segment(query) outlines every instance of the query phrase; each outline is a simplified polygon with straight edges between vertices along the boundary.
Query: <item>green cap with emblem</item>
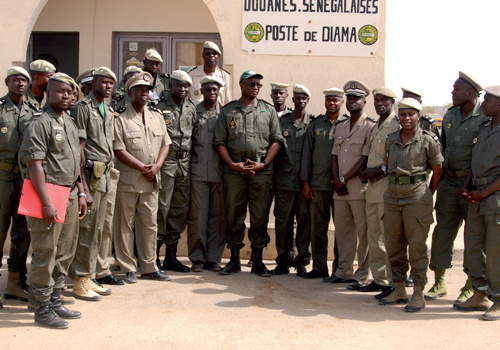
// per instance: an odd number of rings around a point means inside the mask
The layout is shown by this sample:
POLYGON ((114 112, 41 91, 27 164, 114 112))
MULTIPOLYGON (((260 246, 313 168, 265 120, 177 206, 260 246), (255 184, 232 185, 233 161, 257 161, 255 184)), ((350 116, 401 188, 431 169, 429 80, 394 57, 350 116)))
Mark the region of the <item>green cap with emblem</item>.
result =
POLYGON ((344 85, 343 89, 345 92, 347 96, 352 96, 365 97, 369 95, 370 94, 370 90, 368 86, 362 82, 360 81, 354 80, 350 80, 344 85))
POLYGON ((76 78, 76 82, 80 84, 89 83, 91 83, 93 79, 93 72, 98 68, 92 68, 82 73, 76 78))
POLYGON ((403 98, 402 100, 398 102, 398 108, 399 110, 404 109, 414 109, 418 111, 422 111, 422 107, 420 103, 416 100, 412 98, 403 98))
POLYGON ((210 49, 215 51, 220 55, 221 55, 221 51, 218 46, 214 42, 208 41, 207 40, 204 44, 204 49, 210 49))
POLYGON ((344 97, 345 93, 342 89, 336 88, 329 88, 322 91, 324 92, 325 97, 328 96, 333 96, 344 97))
POLYGON ((500 98, 500 86, 488 86, 490 87, 485 87, 484 90, 487 93, 498 98, 500 98))
POLYGON ((390 98, 394 99, 398 97, 397 96, 390 88, 386 87, 379 87, 373 90, 373 94, 374 96, 381 95, 390 98))
POLYGON ((311 95, 309 90, 306 86, 299 84, 295 84, 293 87, 293 92, 295 93, 299 93, 306 94, 310 99, 311 97, 311 95))
POLYGON ((161 56, 157 50, 153 48, 151 48, 147 50, 145 54, 145 58, 152 61, 156 61, 162 63, 163 63, 163 60, 161 56))
POLYGON ((224 86, 224 84, 222 80, 218 77, 214 76, 207 76, 201 79, 200 85, 202 86, 209 83, 215 83, 219 85, 220 87, 224 86))
POLYGON ((108 68, 103 66, 96 69, 93 73, 94 76, 102 76, 111 78, 116 82, 117 79, 115 74, 108 68))
POLYGON ((153 78, 150 73, 146 72, 141 72, 143 73, 137 74, 135 75, 126 82, 125 87, 126 91, 128 91, 135 86, 148 86, 150 90, 153 86, 152 87, 153 78))
POLYGON ((33 61, 30 65, 30 71, 36 72, 49 73, 54 73, 56 72, 56 68, 54 65, 47 61, 40 59, 33 61))
POLYGON ((272 82, 271 84, 270 82, 271 88, 271 90, 284 90, 288 88, 289 86, 289 84, 277 82, 272 82))
POLYGON ((464 80, 472 86, 478 93, 482 91, 483 89, 482 85, 477 78, 472 75, 468 73, 462 72, 464 71, 459 71, 459 78, 464 80))
POLYGON ((73 78, 72 78, 68 75, 62 72, 58 72, 51 76, 50 80, 62 82, 69 85, 73 88, 75 82, 73 78))
POLYGON ((186 83, 192 86, 193 85, 191 77, 190 78, 189 74, 182 70, 175 70, 170 74, 170 78, 181 82, 186 83))
POLYGON ((12 67, 10 67, 7 71, 7 77, 17 75, 22 75, 28 79, 28 83, 31 79, 29 73, 23 68, 22 67, 14 66, 12 67))
POLYGON ((263 76, 260 74, 256 72, 251 70, 248 70, 244 72, 243 73, 240 77, 239 82, 240 82, 243 80, 250 78, 255 77, 259 79, 263 79, 263 76))

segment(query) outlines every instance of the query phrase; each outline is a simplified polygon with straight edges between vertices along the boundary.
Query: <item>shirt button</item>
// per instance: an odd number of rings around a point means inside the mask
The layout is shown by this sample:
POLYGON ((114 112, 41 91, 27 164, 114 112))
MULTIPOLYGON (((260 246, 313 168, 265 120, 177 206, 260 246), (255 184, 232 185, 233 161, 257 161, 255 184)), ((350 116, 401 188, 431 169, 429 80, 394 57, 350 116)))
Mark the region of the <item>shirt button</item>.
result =
POLYGON ((349 141, 349 138, 346 140, 349 141))
POLYGON ((343 163, 345 163, 345 160, 343 160, 343 163))
POLYGON ((149 145, 152 143, 148 142, 148 146, 149 145))

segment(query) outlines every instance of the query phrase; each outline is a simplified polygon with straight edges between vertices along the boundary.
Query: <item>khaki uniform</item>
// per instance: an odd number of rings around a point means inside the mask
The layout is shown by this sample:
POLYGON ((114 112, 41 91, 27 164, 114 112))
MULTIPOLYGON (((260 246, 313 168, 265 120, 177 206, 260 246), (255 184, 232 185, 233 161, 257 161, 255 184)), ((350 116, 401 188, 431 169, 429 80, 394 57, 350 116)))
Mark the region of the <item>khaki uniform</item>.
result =
POLYGON ((286 147, 281 148, 274 162, 275 194, 275 204, 274 208, 277 256, 276 261, 279 265, 289 266, 296 265, 305 265, 309 263, 311 254, 309 249, 311 229, 309 201, 302 195, 302 184, 300 177, 303 149, 307 129, 311 121, 311 117, 307 112, 301 124, 297 123, 294 112, 292 111, 280 118, 281 131, 284 138, 286 147), (289 261, 294 241, 294 221, 295 217, 297 221, 296 245, 298 253, 294 261, 289 261))
POLYGON ((217 119, 220 112, 220 104, 213 110, 207 110, 202 102, 196 106, 197 115, 192 138, 191 163, 191 189, 188 228, 188 257, 193 262, 220 262, 224 248, 226 221, 224 206, 222 163, 216 150, 212 149, 217 119))
POLYGON ((190 99, 186 98, 181 107, 177 106, 169 92, 164 100, 157 107, 163 114, 168 133, 172 143, 170 147, 168 155, 161 169, 161 189, 159 194, 158 221, 158 240, 160 245, 164 243, 168 245, 177 245, 179 239, 186 226, 189 208, 190 188, 190 172, 189 168, 190 162, 191 139, 194 125, 196 118, 196 108, 190 99))
MULTIPOLYGON (((270 208, 272 201, 272 185, 273 163, 266 169, 252 176, 248 175, 244 176, 230 169, 228 165, 224 164, 224 189, 228 222, 226 237, 228 248, 242 248, 245 231, 245 219, 247 211, 247 205, 250 212, 250 227, 248 234, 252 249, 260 249, 266 247, 270 240, 267 229, 270 208)), ((234 162, 243 162, 247 159, 258 162, 262 162, 271 144, 276 141, 284 143, 275 109, 265 101, 258 99, 250 106, 245 106, 240 99, 230 103, 223 107, 216 124, 214 147, 221 145, 226 147, 234 162)))
POLYGON ((110 177, 109 170, 112 166, 113 156, 113 126, 114 116, 111 109, 105 104, 106 116, 102 115, 93 91, 87 96, 77 102, 72 114, 78 129, 79 139, 86 141, 84 150, 85 160, 94 162, 94 168, 86 171, 87 181, 93 201, 92 205, 88 209, 87 215, 80 222, 80 231, 75 258, 70 269, 70 277, 75 279, 95 274, 97 258, 102 242, 103 229, 110 186, 110 177), (98 167, 97 162, 102 162, 105 166, 104 173, 97 182, 96 186, 92 189, 92 182, 95 175, 99 176, 96 169, 98 167))
MULTIPOLYGON (((313 269, 322 272, 328 272, 327 262, 328 250, 328 232, 330 217, 334 215, 333 191, 331 165, 331 152, 333 147, 335 131, 338 124, 347 118, 341 114, 336 121, 332 123, 326 114, 318 116, 309 126, 304 144, 300 177, 302 181, 307 181, 312 189, 314 198, 310 202, 311 228, 311 241, 313 261, 313 269)), ((335 242, 334 254, 336 259, 338 258, 337 243, 335 242)), ((336 261, 334 261, 332 268, 334 273, 336 269, 336 261)))
MULTIPOLYGON (((360 178, 356 176, 348 181, 346 186, 350 194, 340 196, 334 192, 335 211, 336 237, 339 253, 339 261, 335 276, 345 279, 354 279, 361 282, 366 282, 369 274, 368 267, 368 237, 367 239, 365 193, 367 185, 362 183, 360 178), (358 268, 354 273, 353 264, 356 254, 358 262, 358 268)), ((376 121, 363 114, 352 127, 350 117, 338 124, 335 133, 335 140, 331 154, 337 156, 339 177, 345 176, 354 166, 361 157, 369 155, 370 147, 370 135, 376 121)))
POLYGON ((16 106, 8 95, 0 99, 0 215, 0 267, 2 266, 3 248, 10 227, 11 242, 10 253, 8 261, 8 270, 11 272, 19 272, 23 276, 27 273, 26 262, 30 242, 30 238, 25 217, 17 214, 17 211, 21 193, 22 181, 18 165, 18 152, 22 141, 22 137, 32 115, 37 111, 35 106, 24 99, 21 105, 21 110, 16 106))
MULTIPOLYGON (((451 107, 443 118, 441 137, 444 158, 443 169, 444 176, 437 189, 436 206, 436 214, 437 224, 434 229, 432 240, 430 270, 443 270, 452 267, 453 248, 454 242, 462 222, 467 219, 468 203, 462 198, 462 191, 470 165, 472 150, 479 125, 489 119, 482 112, 479 100, 470 114, 462 119, 460 107, 451 107)), ((464 261, 464 267, 467 268, 467 257, 464 261)))
MULTIPOLYGON (((216 77, 220 79, 224 84, 219 90, 218 100, 221 105, 224 105, 232 101, 232 80, 230 74, 226 71, 216 66, 216 69, 212 77, 216 77)), ((191 88, 189 94, 190 99, 196 104, 197 104, 203 101, 203 96, 201 92, 201 81, 206 75, 204 71, 204 65, 202 65, 194 68, 188 73, 191 78, 193 83, 191 88)))
MULTIPOLYGON (((383 220, 384 210, 384 202, 383 197, 388 185, 387 175, 383 174, 381 176, 370 179, 365 194, 366 198, 366 213, 367 231, 369 251, 368 262, 374 280, 378 285, 387 286, 391 280, 390 267, 387 257, 385 245, 383 220)), ((370 138, 370 151, 367 163, 367 168, 379 168, 385 164, 385 143, 388 135, 399 130, 400 126, 395 113, 393 111, 380 126, 378 121, 372 131, 370 138)))
POLYGON ((50 107, 46 104, 41 115, 35 115, 34 119, 24 136, 20 151, 20 164, 23 178, 31 178, 26 163, 31 160, 43 160, 42 166, 45 176, 45 182, 73 188, 70 194, 67 211, 64 224, 55 222, 51 227, 41 219, 31 217, 27 217, 28 226, 31 238, 33 253, 31 264, 30 283, 31 292, 37 302, 47 302, 54 289, 62 289, 71 263, 74 257, 78 235, 78 215, 79 207, 77 195, 76 182, 80 174, 80 145, 78 131, 71 117, 64 113, 62 124, 58 119, 58 117, 50 107))
POLYGON ((426 114, 420 116, 418 124, 421 129, 429 131, 433 133, 437 136, 440 136, 439 128, 437 125, 436 121, 431 117, 426 114))
MULTIPOLYGON (((468 209, 467 224, 465 230, 465 255, 467 256, 468 268, 467 272, 471 279, 471 283, 474 289, 490 295, 490 300, 496 303, 500 303, 500 192, 496 192, 476 204, 469 204, 468 209)), ((481 124, 477 138, 477 142, 473 148, 471 164, 473 188, 481 191, 497 179, 500 175, 500 126, 492 127, 492 121, 481 124)))
POLYGON ((391 267, 393 283, 405 282, 409 268, 408 260, 411 266, 411 273, 416 287, 424 288, 427 281, 427 275, 428 257, 426 241, 429 229, 433 221, 433 197, 430 189, 425 181, 430 167, 443 163, 443 158, 437 136, 419 128, 413 138, 404 147, 401 142, 400 132, 396 132, 388 136, 386 143, 386 159, 389 184, 384 196, 384 222, 386 249, 391 267))
MULTIPOLYGON (((156 245, 158 198, 160 178, 159 172, 154 182, 148 182, 143 176, 141 172, 126 165, 117 159, 116 167, 120 172, 117 190, 113 226, 113 235, 116 257, 122 272, 137 272, 137 261, 134 255, 134 235, 136 244, 141 273, 151 273, 158 270, 155 263, 156 255, 156 245)), ((171 143, 162 117, 158 110, 151 108, 147 108, 144 115, 145 125, 142 120, 142 116, 136 113, 133 107, 129 104, 121 115, 115 118, 115 137, 113 145, 114 150, 125 150, 137 159, 145 164, 151 164, 156 162, 161 148, 171 143)))

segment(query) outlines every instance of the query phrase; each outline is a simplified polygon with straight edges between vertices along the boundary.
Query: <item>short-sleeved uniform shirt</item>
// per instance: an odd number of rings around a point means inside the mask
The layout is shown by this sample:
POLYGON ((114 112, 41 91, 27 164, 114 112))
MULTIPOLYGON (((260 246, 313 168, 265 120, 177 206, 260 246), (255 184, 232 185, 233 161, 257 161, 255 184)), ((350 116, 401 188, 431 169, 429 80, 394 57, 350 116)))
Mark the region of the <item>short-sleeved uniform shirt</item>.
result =
MULTIPOLYGON (((232 101, 232 83, 230 74, 226 71, 216 66, 216 69, 212 77, 216 77, 220 79, 224 84, 219 90, 218 100, 221 105, 224 105, 232 101)), ((190 99, 196 104, 200 103, 203 99, 203 96, 201 92, 201 80, 207 76, 204 71, 204 65, 193 68, 189 73, 192 80, 193 84, 190 90, 189 95, 190 99)))
MULTIPOLYGON (((151 164, 156 163, 161 147, 171 144, 162 115, 159 111, 151 107, 145 108, 144 115, 145 124, 143 124, 142 115, 138 114, 130 103, 124 112, 115 118, 115 137, 113 147, 114 150, 125 150, 137 159, 145 164, 151 164)), ((158 191, 160 182, 158 172, 156 185, 146 180, 143 176, 141 172, 124 164, 118 159, 116 159, 116 167, 120 172, 120 177, 117 190, 127 192, 142 193, 158 191)))
MULTIPOLYGON (((337 125, 335 132, 335 139, 333 148, 330 154, 338 156, 338 163, 339 177, 345 176, 354 166, 362 156, 368 156, 370 149, 370 135, 376 121, 363 113, 351 128, 351 118, 349 117, 345 120, 337 125)), ((346 186, 349 192, 349 195, 339 196, 336 192, 333 199, 340 200, 356 200, 365 199, 366 184, 362 183, 358 176, 348 180, 346 186)))

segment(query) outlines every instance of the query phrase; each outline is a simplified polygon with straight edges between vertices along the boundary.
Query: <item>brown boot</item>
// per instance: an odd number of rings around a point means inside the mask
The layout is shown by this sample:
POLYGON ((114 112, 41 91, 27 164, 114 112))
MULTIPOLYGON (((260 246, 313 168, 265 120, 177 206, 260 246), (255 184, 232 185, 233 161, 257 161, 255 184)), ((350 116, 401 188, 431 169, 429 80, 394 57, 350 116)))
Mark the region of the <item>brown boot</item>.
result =
POLYGON ((379 304, 382 305, 394 305, 404 303, 408 303, 408 297, 405 286, 405 282, 396 282, 398 283, 394 283, 394 289, 391 294, 390 294, 385 298, 379 300, 379 304))
POLYGON ((86 277, 82 277, 75 280, 72 293, 78 299, 84 300, 87 301, 99 301, 103 298, 101 296, 92 290, 86 282, 86 277))
POLYGON ((488 310, 490 304, 487 298, 486 294, 479 291, 474 291, 473 295, 465 301, 461 303, 455 303, 452 308, 459 311, 484 311, 488 310))
POLYGON ((498 303, 494 303, 486 313, 482 315, 482 319, 488 321, 496 321, 500 320, 500 304, 498 303))
POLYGON ((416 312, 420 311, 425 308, 425 301, 423 291, 423 287, 415 286, 414 287, 414 292, 412 297, 410 301, 407 305, 404 310, 408 312, 416 312))

